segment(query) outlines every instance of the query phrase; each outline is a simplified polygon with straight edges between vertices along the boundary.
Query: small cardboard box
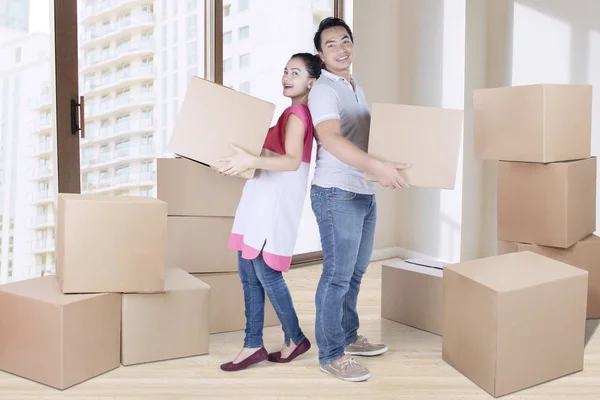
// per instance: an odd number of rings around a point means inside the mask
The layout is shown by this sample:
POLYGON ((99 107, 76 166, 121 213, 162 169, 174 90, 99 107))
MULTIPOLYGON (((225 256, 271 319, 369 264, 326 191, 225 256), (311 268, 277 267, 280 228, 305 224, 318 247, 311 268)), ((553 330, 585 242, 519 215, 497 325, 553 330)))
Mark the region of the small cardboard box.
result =
POLYGON ((209 305, 210 287, 200 280, 180 269, 168 268, 165 274, 165 292, 156 294, 124 294, 122 301, 122 332, 121 361, 122 365, 128 365, 207 354, 209 350, 209 305))
POLYGON ((56 272, 63 293, 124 292, 162 292, 164 288, 164 273, 166 256, 167 204, 162 201, 147 197, 71 194, 58 194, 56 272))
MULTIPOLYGON (((210 334, 244 330, 246 326, 244 294, 240 278, 238 273, 220 273, 218 274, 193 274, 193 276, 209 285, 211 289, 210 292, 210 334)), ((275 326, 280 324, 279 320, 268 297, 265 292, 265 310, 264 327, 275 326)))
POLYGON ((10 283, 0 287, 0 330, 2 339, 0 341, 0 369, 13 374, 62 390, 119 367, 120 349, 121 294, 99 294, 65 295, 61 291, 55 275, 44 277, 10 283))
POLYGON ((428 260, 406 260, 408 261, 384 264, 382 268, 382 284, 381 317, 438 335, 442 335, 443 327, 443 268, 445 264, 428 260))
POLYGON ((591 154, 592 85, 546 84, 532 85, 481 89, 475 90, 473 94, 474 106, 474 142, 476 158, 484 160, 516 161, 545 163, 590 158, 591 154))
POLYGON ((184 158, 157 158, 157 198, 168 203, 168 216, 197 216, 234 217, 237 209, 246 180, 235 177, 222 176, 207 167, 184 158))
MULTIPOLYGON (((369 137, 368 153, 376 158, 388 161, 404 163, 411 163, 411 167, 400 172, 408 184, 414 186, 447 189, 454 189, 459 159, 460 147, 463 130, 463 111, 410 105, 373 103, 372 109, 371 123, 369 137)), ((368 173, 367 180, 375 180, 368 173)))
POLYGON ((596 165, 597 161, 595 157, 583 160, 545 164, 535 163, 498 162, 497 189, 497 218, 498 240, 512 242, 519 242, 563 248, 567 248, 594 232, 596 228, 596 165))
MULTIPOLYGON (((235 154, 230 145, 232 143, 256 156, 260 156, 272 119, 275 108, 273 104, 198 77, 192 77, 175 125, 168 147, 168 152, 182 156, 211 167, 219 168, 224 165, 216 160, 235 154)), ((255 170, 249 170, 239 176, 249 179, 253 177, 255 170)))
POLYGON ((232 229, 234 219, 230 217, 188 217, 168 216, 167 254, 167 266, 173 268, 180 268, 191 273, 205 273, 236 272, 238 268, 237 252, 228 249, 228 244, 232 229))
POLYGON ((530 251, 576 267, 589 272, 588 283, 587 319, 600 319, 600 237, 594 235, 590 235, 567 249, 512 242, 499 242, 498 249, 499 254, 503 254, 521 251, 530 251))
POLYGON ((463 262, 445 267, 443 279, 444 301, 444 321, 442 345, 442 356, 444 360, 491 395, 496 397, 515 392, 579 371, 583 369, 588 272, 531 252, 519 252, 463 262))

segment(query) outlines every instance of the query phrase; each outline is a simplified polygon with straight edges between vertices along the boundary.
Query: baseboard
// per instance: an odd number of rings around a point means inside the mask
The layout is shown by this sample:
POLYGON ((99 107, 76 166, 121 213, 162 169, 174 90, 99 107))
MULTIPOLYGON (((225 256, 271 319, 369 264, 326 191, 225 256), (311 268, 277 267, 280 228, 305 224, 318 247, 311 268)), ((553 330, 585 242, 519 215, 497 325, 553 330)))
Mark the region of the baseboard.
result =
POLYGON ((384 260, 398 257, 398 247, 388 247, 390 248, 377 249, 372 251, 371 260, 372 262, 384 260))
POLYGON ((412 250, 398 247, 397 257, 405 260, 412 259, 424 259, 443 262, 447 262, 446 261, 438 259, 439 258, 433 256, 422 253, 412 250))

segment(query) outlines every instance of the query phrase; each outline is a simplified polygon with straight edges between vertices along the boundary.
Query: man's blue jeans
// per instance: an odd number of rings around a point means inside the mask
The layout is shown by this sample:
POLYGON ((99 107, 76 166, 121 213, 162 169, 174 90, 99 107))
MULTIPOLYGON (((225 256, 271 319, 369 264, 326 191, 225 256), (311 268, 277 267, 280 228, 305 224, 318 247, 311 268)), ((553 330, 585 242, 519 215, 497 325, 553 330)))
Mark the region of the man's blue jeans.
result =
POLYGON ((323 256, 323 268, 316 294, 316 340, 319 350, 319 364, 328 364, 342 357, 345 347, 356 340, 359 323, 357 308, 357 300, 360 289, 361 280, 369 265, 373 246, 376 222, 376 202, 375 195, 363 195, 336 188, 324 188, 313 185, 311 191, 311 203, 320 231, 323 256))

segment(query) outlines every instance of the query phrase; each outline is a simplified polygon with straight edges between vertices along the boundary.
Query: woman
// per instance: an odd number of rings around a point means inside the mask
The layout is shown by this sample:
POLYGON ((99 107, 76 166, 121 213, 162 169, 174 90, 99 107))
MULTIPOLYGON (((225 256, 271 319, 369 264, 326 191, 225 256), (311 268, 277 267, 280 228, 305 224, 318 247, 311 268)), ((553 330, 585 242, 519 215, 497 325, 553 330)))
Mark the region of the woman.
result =
POLYGON ((282 79, 283 95, 291 99, 291 105, 282 113, 276 125, 270 128, 260 157, 253 156, 235 146, 236 155, 220 160, 227 163, 219 172, 229 175, 239 174, 248 169, 256 169, 255 177, 246 183, 236 214, 228 247, 238 252, 238 268, 244 291, 246 323, 244 346, 235 359, 221 366, 223 371, 237 371, 266 360, 282 363, 289 362, 310 349, 311 344, 301 331, 290 293, 281 273, 289 270, 306 194, 313 140, 313 124, 307 104, 309 91, 321 73, 321 60, 316 56, 306 53, 292 55, 285 68, 282 79), (263 343, 265 291, 269 297, 281 323, 284 334, 284 343, 280 352, 268 354, 263 343))

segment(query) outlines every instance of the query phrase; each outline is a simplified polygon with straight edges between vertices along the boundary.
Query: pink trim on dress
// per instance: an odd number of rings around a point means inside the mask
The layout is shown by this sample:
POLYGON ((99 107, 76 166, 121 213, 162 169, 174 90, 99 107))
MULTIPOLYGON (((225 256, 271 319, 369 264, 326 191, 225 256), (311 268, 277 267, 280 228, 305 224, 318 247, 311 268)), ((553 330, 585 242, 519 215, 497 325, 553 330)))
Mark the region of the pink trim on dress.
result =
MULTIPOLYGON (((255 259, 260 255, 261 251, 245 244, 243 235, 232 233, 228 245, 229 250, 242 251, 242 258, 249 260, 255 259)), ((283 256, 270 253, 263 250, 263 259, 268 266, 277 271, 286 272, 290 269, 291 261, 292 257, 288 256, 283 256)))

